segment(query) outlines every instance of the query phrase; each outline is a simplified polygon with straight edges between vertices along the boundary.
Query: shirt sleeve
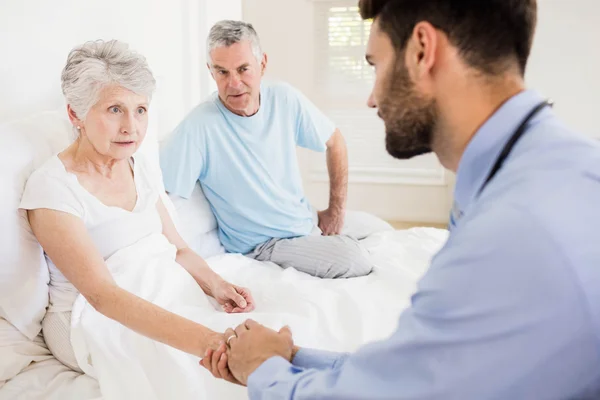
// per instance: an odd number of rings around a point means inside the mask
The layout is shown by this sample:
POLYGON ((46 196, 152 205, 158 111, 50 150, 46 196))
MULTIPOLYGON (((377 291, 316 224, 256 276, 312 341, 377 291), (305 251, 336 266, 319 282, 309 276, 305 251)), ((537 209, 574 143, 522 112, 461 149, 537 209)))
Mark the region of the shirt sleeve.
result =
POLYGON ((297 122, 296 127, 296 142, 298 146, 323 153, 326 149, 326 144, 335 130, 335 124, 303 94, 290 86, 289 89, 289 95, 293 97, 294 102, 297 108, 296 113, 297 122))
POLYGON ((477 399, 519 399, 538 398, 572 398, 577 389, 589 386, 590 371, 597 371, 596 336, 577 282, 551 236, 525 213, 514 211, 499 213, 489 212, 487 217, 463 230, 455 231, 448 244, 435 258, 412 299, 412 305, 401 315, 397 329, 389 339, 367 345, 348 357, 338 368, 310 368, 311 363, 322 367, 328 357, 320 357, 304 364, 310 367, 294 365, 279 357, 272 357, 251 375, 247 384, 251 400, 276 399, 314 400, 325 399, 374 399, 382 398, 430 400, 477 399))
POLYGON ((199 127, 194 124, 194 120, 189 118, 184 120, 161 146, 160 151, 160 165, 162 173, 165 190, 170 193, 187 199, 190 197, 195 185, 199 178, 204 165, 204 158, 201 149, 200 140, 201 133, 199 127))
POLYGON ((329 369, 333 369, 341 367, 349 355, 348 353, 338 353, 320 350, 301 348, 296 354, 292 362, 293 365, 302 368, 329 369))
POLYGON ((19 207, 24 210, 47 209, 64 212, 83 219, 84 217, 84 206, 75 192, 73 187, 64 181, 41 171, 35 171, 29 178, 26 183, 19 207))

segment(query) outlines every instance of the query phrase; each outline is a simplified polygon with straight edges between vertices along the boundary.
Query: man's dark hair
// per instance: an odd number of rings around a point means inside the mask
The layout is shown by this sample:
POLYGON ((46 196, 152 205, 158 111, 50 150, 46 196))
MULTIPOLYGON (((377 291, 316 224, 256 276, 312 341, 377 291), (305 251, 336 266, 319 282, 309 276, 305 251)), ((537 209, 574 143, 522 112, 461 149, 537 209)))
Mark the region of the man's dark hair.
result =
POLYGON ((506 71, 510 62, 518 62, 520 72, 524 75, 533 40, 537 17, 537 0, 359 0, 360 15, 364 19, 377 18, 380 30, 389 36, 397 52, 404 50, 416 24, 425 20, 447 35, 451 43, 458 48, 464 60, 472 67, 490 75, 494 75, 506 71))

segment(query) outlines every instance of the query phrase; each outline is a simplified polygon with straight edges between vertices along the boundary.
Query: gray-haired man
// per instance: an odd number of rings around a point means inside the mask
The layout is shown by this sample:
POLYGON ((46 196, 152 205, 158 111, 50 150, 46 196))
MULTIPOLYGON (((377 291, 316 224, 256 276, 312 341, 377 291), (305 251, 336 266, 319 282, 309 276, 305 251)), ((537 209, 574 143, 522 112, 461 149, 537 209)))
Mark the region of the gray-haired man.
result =
POLYGON ((262 52, 257 34, 251 25, 240 21, 222 21, 213 26, 208 37, 208 66, 218 86, 218 92, 194 109, 180 124, 161 150, 161 164, 166 190, 185 198, 190 196, 195 185, 199 181, 218 221, 221 240, 227 251, 245 254, 260 261, 273 261, 284 268, 292 267, 315 276, 326 278, 344 278, 369 274, 372 268, 365 250, 355 238, 340 234, 343 228, 347 193, 347 151, 343 137, 333 123, 300 93, 286 84, 261 82, 267 63, 267 56, 262 52), (297 146, 327 153, 327 164, 331 183, 329 209, 315 213, 304 196, 296 154, 297 146))

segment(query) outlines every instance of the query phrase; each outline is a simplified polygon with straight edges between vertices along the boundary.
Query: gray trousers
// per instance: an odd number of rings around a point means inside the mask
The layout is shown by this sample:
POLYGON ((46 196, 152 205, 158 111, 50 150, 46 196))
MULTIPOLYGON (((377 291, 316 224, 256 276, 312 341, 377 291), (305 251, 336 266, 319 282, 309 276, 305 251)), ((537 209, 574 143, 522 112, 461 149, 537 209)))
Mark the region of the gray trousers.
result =
POLYGON ((307 236, 285 239, 272 239, 258 246, 245 256, 261 261, 270 261, 284 268, 292 267, 302 272, 321 278, 347 278, 368 275, 372 270, 368 252, 356 238, 347 235, 323 236, 321 231, 318 227, 318 219, 314 213, 315 226, 312 233, 307 236))

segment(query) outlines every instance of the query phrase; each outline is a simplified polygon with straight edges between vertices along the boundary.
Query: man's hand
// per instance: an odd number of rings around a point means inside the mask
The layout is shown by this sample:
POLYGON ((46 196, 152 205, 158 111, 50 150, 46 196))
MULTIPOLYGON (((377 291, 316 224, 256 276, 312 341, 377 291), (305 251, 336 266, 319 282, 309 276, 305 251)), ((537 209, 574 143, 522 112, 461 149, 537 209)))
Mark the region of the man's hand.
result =
MULTIPOLYGON (((200 361, 200 365, 209 371, 215 378, 222 379, 235 384, 244 386, 241 382, 236 379, 231 372, 228 365, 228 347, 225 342, 222 342, 220 346, 215 350, 210 347, 206 352, 204 358, 200 361)), ((293 360, 296 354, 300 349, 299 347, 294 345, 292 349, 292 354, 290 360, 291 362, 293 360)), ((235 334, 233 330, 228 330, 230 337, 235 334)))
POLYGON ((235 330, 228 329, 223 336, 229 338, 229 345, 230 349, 227 355, 227 360, 229 368, 234 379, 241 384, 246 385, 249 376, 262 364, 271 357, 280 356, 289 361, 291 361, 295 349, 293 344, 292 335, 288 326, 284 327, 278 332, 272 330, 252 320, 248 320, 243 324, 239 325, 235 330))
POLYGON ((211 290, 212 295, 223 308, 226 313, 242 313, 251 312, 255 307, 254 300, 249 290, 245 288, 237 286, 223 280, 219 280, 211 290))
POLYGON ((344 223, 345 213, 343 210, 337 209, 333 209, 329 208, 318 212, 318 216, 319 220, 318 224, 324 236, 339 235, 342 231, 344 223))

